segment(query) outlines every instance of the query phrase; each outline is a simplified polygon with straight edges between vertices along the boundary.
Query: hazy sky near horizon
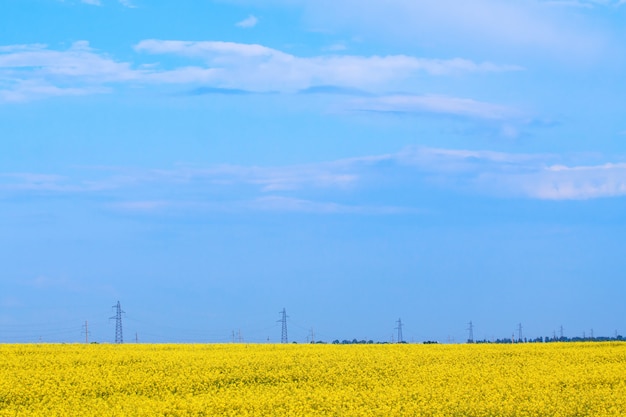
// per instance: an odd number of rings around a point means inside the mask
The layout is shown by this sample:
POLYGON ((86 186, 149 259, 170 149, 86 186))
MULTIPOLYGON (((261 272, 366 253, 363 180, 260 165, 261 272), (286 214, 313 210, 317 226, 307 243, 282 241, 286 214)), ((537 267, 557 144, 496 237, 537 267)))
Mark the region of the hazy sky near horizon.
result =
POLYGON ((317 340, 354 339, 390 340, 399 317, 406 341, 465 341, 471 319, 475 338, 510 337, 521 322, 526 337, 552 336, 562 325, 566 336, 626 334, 626 2, 622 0, 477 0, 469 2, 445 0, 2 0, 0 10, 0 342, 82 341, 82 324, 88 320, 91 340, 109 342, 114 340, 113 304, 123 304, 125 339, 149 342, 229 342, 234 331, 250 342, 280 341, 279 310, 288 310, 290 340, 305 342, 313 329, 317 340))

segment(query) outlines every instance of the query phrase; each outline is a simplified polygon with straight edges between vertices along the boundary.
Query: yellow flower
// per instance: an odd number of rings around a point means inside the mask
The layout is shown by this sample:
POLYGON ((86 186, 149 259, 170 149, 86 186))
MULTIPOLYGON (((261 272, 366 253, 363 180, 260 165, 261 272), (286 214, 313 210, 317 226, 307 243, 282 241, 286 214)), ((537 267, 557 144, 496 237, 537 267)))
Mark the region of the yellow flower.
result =
POLYGON ((626 343, 552 344, 491 345, 122 345, 0 345, 0 416, 209 416, 224 415, 241 416, 278 415, 301 416, 493 416, 626 416, 626 343))

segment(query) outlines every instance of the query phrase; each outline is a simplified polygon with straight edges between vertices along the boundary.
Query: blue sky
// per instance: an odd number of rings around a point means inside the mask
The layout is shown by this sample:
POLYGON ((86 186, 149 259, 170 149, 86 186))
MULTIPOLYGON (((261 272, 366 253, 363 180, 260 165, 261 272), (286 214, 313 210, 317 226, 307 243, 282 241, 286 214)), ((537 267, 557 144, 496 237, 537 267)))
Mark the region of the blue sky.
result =
POLYGON ((280 341, 279 310, 288 309, 290 340, 305 342, 313 329, 317 339, 391 339, 397 318, 402 318, 406 340, 465 341, 470 319, 476 338, 510 337, 521 322, 527 337, 550 336, 562 326, 566 336, 626 334, 626 255, 626 4, 623 0, 517 1, 387 0, 263 0, 3 0, 0 11, 0 342, 83 341, 82 326, 88 320, 91 340, 107 342, 114 340, 113 306, 119 299, 124 310, 125 339, 149 342, 229 342, 234 331, 250 342, 280 341))

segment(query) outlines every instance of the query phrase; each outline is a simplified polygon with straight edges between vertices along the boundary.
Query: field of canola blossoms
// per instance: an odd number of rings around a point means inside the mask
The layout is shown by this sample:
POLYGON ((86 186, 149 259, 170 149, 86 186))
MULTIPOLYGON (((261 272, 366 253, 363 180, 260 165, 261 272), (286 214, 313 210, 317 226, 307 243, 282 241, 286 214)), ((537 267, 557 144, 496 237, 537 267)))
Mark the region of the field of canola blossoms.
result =
POLYGON ((0 416, 260 416, 264 415, 393 416, 626 416, 626 343, 555 343, 551 344, 488 345, 90 345, 0 345, 0 416))

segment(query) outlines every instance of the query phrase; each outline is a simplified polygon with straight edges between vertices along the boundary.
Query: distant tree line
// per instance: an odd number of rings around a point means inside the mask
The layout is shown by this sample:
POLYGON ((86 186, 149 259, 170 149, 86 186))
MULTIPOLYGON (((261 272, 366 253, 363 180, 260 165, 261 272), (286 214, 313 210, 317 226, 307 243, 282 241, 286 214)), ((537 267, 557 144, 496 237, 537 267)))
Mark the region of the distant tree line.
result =
POLYGON ((595 342, 618 341, 625 341, 624 337, 620 335, 613 337, 604 337, 606 336, 597 337, 540 337, 528 339, 524 337, 522 340, 509 338, 505 338, 492 340, 483 339, 483 340, 468 341, 468 343, 478 343, 476 344, 485 343, 505 344, 518 343, 542 343, 565 342, 595 342))
MULTIPOLYGON (((525 343, 542 343, 565 342, 595 342, 618 341, 625 341, 626 339, 620 335, 613 337, 607 337, 603 336, 599 337, 549 337, 523 338, 522 340, 510 338, 501 338, 490 340, 485 339, 472 341, 468 339, 467 343, 482 344, 502 344, 525 343)), ((346 339, 342 340, 336 339, 331 342, 331 344, 339 345, 368 344, 406 344, 409 343, 405 341, 397 342, 391 342, 385 341, 383 342, 363 339, 359 340, 355 338, 351 340, 346 339)), ((421 342, 424 344, 437 344, 440 342, 427 340, 429 341, 421 342)), ((327 344, 327 342, 317 340, 319 341, 310 342, 310 344, 327 344)), ((294 341, 293 344, 298 343, 294 341)))
MULTIPOLYGON (((359 340, 355 339, 349 340, 345 339, 341 341, 336 339, 331 343, 334 344, 350 345, 353 344, 407 344, 407 341, 395 342, 386 342, 388 341, 383 342, 370 340, 363 340, 365 339, 359 340)), ((433 341, 425 341, 424 344, 436 344, 439 342, 433 341)), ((327 343, 322 341, 317 341, 316 344, 322 344, 327 343)))
MULTIPOLYGON (((348 340, 343 339, 341 342, 337 339, 332 342, 332 344, 374 344, 376 343, 372 340, 358 340, 356 339, 348 340)), ((381 342, 376 342, 379 343, 381 342)))

